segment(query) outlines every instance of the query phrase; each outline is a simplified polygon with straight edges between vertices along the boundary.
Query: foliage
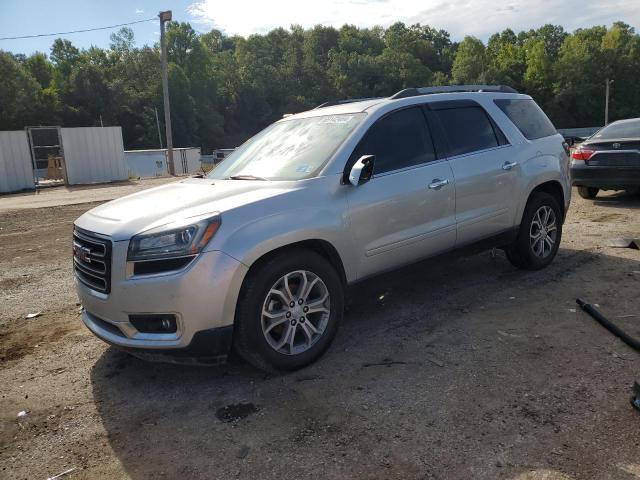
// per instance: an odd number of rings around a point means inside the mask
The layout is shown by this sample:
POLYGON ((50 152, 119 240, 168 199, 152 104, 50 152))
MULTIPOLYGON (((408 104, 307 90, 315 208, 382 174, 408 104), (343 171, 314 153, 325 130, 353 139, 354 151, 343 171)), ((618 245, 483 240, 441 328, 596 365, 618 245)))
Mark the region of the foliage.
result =
MULTIPOLYGON (((491 36, 486 45, 475 37, 466 37, 459 43, 452 42, 448 33, 425 25, 396 23, 388 27, 360 28, 348 24, 338 29, 322 26, 306 29, 295 25, 248 37, 228 36, 216 29, 200 35, 187 23, 169 22, 166 32, 174 145, 179 146, 201 146, 205 152, 218 147, 233 147, 286 113, 294 113, 333 99, 387 96, 406 87, 466 83, 504 83, 533 96, 559 127, 598 126, 603 120, 605 79, 614 79, 611 89, 610 119, 640 116, 640 90, 635 84, 640 65, 640 36, 628 25, 618 21, 609 28, 598 26, 567 33, 561 26, 551 25, 517 33, 509 29, 491 36)), ((49 56, 39 52, 29 56, 0 52, 0 129, 21 129, 26 125, 42 124, 72 126, 121 125, 126 148, 159 148, 156 111, 164 133, 159 46, 136 48, 133 30, 125 28, 111 35, 110 49, 78 49, 68 39, 55 39, 49 56)))

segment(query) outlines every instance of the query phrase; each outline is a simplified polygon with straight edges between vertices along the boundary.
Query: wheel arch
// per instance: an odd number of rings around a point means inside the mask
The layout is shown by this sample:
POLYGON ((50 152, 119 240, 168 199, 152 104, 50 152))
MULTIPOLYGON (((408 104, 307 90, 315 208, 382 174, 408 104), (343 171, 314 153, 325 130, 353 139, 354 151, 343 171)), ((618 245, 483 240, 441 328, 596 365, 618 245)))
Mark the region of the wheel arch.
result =
POLYGON ((297 241, 284 245, 278 247, 263 254, 252 262, 243 282, 244 283, 250 274, 271 258, 287 250, 294 249, 304 249, 312 251, 318 254, 329 262, 336 271, 344 287, 348 284, 344 263, 338 251, 333 244, 326 240, 316 238, 297 241))
POLYGON ((548 180, 537 185, 531 189, 519 212, 519 226, 521 222, 527 205, 534 194, 538 192, 544 192, 549 194, 555 198, 560 206, 563 222, 566 214, 565 194, 561 183, 557 180, 548 180))
POLYGON ((565 208, 565 204, 564 191, 559 181, 555 180, 551 180, 543 183, 535 187, 530 193, 529 198, 536 192, 544 192, 549 194, 557 200, 562 212, 563 220, 566 214, 565 208))
POLYGON ((337 249, 327 240, 314 238, 302 240, 283 245, 264 253, 253 261, 244 275, 233 304, 233 323, 235 326, 237 319, 239 302, 245 290, 248 280, 255 271, 272 258, 277 255, 288 250, 299 249, 304 249, 315 252, 328 261, 335 269, 340 279, 343 288, 346 288, 348 282, 343 262, 337 249))

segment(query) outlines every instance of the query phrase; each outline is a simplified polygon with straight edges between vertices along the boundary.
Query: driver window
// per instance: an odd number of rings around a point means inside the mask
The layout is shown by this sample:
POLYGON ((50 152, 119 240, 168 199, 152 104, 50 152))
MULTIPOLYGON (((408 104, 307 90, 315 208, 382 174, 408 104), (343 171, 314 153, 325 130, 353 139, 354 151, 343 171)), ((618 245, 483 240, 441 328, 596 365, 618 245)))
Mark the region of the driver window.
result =
POLYGON ((355 161, 363 155, 375 155, 374 175, 418 165, 432 161, 436 159, 435 152, 424 115, 419 107, 411 107, 394 112, 377 121, 369 130, 354 152, 351 160, 355 161))

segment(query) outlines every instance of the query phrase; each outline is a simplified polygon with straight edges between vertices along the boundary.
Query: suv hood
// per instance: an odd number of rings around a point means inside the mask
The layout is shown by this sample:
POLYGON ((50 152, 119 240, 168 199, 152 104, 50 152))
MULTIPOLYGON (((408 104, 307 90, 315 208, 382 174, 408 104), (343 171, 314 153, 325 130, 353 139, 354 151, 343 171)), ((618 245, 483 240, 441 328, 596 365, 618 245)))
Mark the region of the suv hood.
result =
POLYGON ((219 180, 190 178, 182 181, 149 189, 111 201, 89 210, 74 222, 77 227, 93 232, 109 236, 115 241, 129 240, 132 236, 150 229, 185 219, 209 214, 213 215, 279 195, 292 190, 288 182, 232 180, 219 180))

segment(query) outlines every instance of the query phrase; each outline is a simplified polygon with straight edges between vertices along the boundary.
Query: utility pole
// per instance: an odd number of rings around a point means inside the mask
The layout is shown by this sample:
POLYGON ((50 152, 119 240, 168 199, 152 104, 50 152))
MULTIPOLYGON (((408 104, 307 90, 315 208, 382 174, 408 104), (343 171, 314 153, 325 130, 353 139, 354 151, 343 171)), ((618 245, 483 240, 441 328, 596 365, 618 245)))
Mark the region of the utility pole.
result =
POLYGON ((160 149, 164 148, 163 147, 161 133, 159 121, 158 116, 157 108, 155 106, 154 108, 156 121, 158 134, 159 140, 160 149))
POLYGON ((609 113, 609 104, 610 90, 610 86, 614 81, 607 78, 605 82, 606 89, 605 98, 605 111, 604 126, 608 125, 609 113))
POLYGON ((170 175, 175 175, 175 168, 173 158, 173 147, 171 125, 169 94, 168 83, 167 56, 165 34, 165 23, 172 20, 172 12, 170 11, 164 11, 159 13, 160 23, 160 32, 162 76, 162 81, 164 108, 165 126, 166 132, 167 154, 167 162, 170 175))

